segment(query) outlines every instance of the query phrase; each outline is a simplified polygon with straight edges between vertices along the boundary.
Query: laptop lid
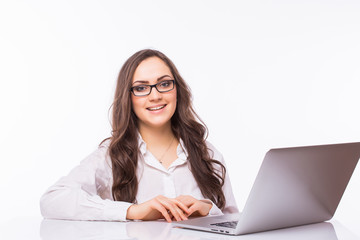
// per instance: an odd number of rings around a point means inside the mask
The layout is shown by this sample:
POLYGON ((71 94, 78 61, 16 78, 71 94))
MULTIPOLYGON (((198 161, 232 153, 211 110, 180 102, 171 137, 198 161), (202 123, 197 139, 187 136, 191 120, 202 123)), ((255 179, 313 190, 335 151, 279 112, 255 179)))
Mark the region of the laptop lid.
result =
POLYGON ((239 222, 235 232, 242 233, 255 232, 300 225, 325 221, 331 219, 335 212, 348 183, 360 157, 360 143, 347 143, 345 144, 338 144, 314 146, 274 149, 267 152, 259 171, 254 184, 244 208, 239 222))

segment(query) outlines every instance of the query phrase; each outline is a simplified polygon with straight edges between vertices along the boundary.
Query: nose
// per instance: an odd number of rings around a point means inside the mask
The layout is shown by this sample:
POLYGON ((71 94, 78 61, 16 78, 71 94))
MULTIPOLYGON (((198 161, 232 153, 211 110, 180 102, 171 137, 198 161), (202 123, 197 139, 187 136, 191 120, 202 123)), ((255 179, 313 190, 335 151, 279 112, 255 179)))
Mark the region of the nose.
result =
POLYGON ((148 96, 149 100, 152 101, 156 101, 161 99, 162 98, 162 94, 159 92, 158 91, 155 87, 152 87, 150 94, 148 96))

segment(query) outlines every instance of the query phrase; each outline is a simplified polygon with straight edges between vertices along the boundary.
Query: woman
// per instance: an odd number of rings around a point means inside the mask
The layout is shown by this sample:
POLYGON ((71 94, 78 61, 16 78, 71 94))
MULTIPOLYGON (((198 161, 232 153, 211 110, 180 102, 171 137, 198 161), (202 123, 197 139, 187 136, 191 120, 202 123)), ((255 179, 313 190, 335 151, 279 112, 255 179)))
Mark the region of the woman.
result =
POLYGON ((197 121, 198 118, 192 107, 190 90, 180 75, 172 61, 159 51, 147 49, 136 53, 125 62, 119 73, 112 110, 112 136, 101 143, 98 149, 84 160, 67 176, 62 178, 54 185, 48 189, 41 199, 41 211, 44 217, 49 218, 81 220, 111 220, 115 221, 136 220, 153 220, 164 218, 169 222, 185 220, 190 216, 202 216, 238 212, 222 156, 206 139, 206 127, 197 121))

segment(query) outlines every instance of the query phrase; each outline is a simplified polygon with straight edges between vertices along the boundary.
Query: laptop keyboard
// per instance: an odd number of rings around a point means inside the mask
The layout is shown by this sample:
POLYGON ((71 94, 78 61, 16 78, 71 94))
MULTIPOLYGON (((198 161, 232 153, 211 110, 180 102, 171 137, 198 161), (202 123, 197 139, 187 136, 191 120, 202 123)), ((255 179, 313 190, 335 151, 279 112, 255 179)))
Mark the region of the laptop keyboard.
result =
POLYGON ((230 228, 235 229, 237 225, 238 221, 227 221, 229 222, 225 222, 210 224, 211 225, 217 226, 230 228))

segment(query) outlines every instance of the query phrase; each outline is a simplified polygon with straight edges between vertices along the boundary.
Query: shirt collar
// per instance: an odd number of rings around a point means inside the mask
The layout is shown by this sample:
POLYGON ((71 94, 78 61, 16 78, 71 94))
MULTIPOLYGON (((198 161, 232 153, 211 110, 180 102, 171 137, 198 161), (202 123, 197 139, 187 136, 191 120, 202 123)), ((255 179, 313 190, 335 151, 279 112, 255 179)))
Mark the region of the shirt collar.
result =
POLYGON ((177 154, 179 158, 180 159, 184 161, 184 162, 187 161, 188 155, 188 153, 182 140, 183 139, 180 139, 179 144, 177 148, 177 154))
POLYGON ((146 152, 147 150, 147 148, 146 144, 142 137, 140 133, 138 131, 138 147, 140 151, 140 152, 143 156, 146 152))

